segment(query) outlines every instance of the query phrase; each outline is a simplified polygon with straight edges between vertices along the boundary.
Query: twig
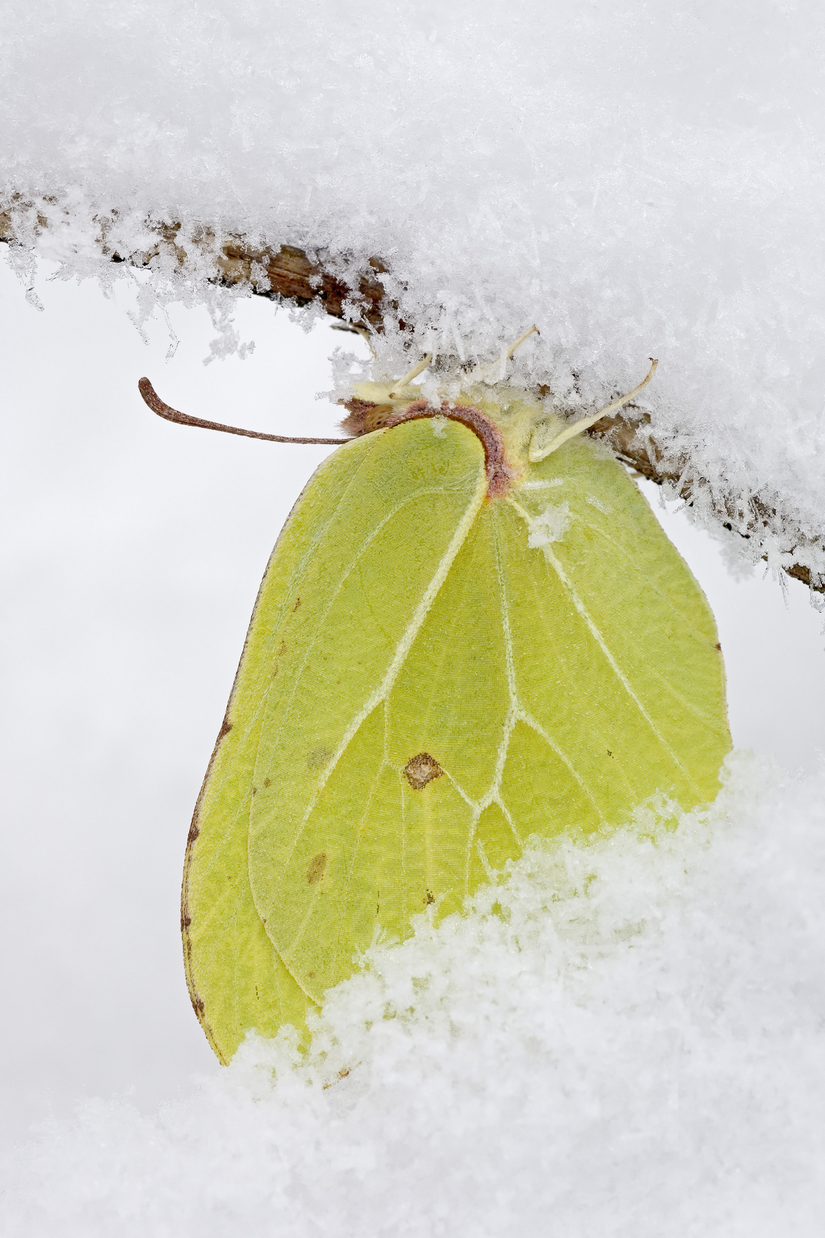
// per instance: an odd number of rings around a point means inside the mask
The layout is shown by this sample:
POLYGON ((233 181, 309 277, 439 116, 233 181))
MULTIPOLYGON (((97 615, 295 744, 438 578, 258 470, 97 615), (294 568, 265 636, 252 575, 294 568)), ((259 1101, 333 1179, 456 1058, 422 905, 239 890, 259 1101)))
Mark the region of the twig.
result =
MULTIPOLYGON (((276 249, 252 247, 239 235, 217 245, 215 232, 205 229, 185 241, 197 249, 202 262, 203 253, 213 251, 216 273, 209 281, 226 286, 247 285, 252 293, 301 305, 319 302, 330 316, 347 320, 353 328, 365 333, 381 333, 385 314, 397 307, 386 300, 386 292, 379 276, 389 270, 379 258, 370 259, 369 270, 360 274, 352 286, 321 259, 311 259, 303 249, 285 244, 276 249)), ((593 437, 605 440, 623 461, 654 483, 670 486, 690 505, 701 495, 723 527, 745 538, 766 536, 776 524, 777 514, 773 505, 757 496, 751 499, 746 520, 732 502, 715 496, 708 483, 694 475, 687 460, 666 463, 649 433, 637 433, 650 417, 631 407, 597 422, 587 432, 593 437)), ((183 271, 192 261, 180 237, 180 224, 155 223, 148 226, 154 241, 146 251, 121 254, 110 240, 116 216, 96 219, 101 255, 114 262, 127 262, 136 267, 149 268, 171 259, 183 271)), ((19 244, 14 220, 24 214, 24 200, 19 196, 0 210, 0 241, 19 244)), ((791 563, 782 570, 816 592, 825 593, 825 578, 801 563, 791 563)), ((808 539, 800 533, 795 542, 799 550, 811 546, 821 551, 825 538, 808 539)), ((37 215, 36 230, 48 231, 47 201, 37 215)))

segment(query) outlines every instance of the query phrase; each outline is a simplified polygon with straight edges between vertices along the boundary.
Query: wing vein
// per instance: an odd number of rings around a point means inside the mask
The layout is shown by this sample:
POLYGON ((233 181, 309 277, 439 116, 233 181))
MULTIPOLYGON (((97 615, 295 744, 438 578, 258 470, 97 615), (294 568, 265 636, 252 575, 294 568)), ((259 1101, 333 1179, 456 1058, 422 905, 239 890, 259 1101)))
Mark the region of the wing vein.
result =
MULTIPOLYGON (((544 544, 541 548, 547 561, 556 573, 562 585, 567 592, 576 610, 583 620, 621 686, 633 702, 661 746, 684 776, 689 784, 693 786, 701 798, 702 792, 658 727, 618 664, 606 641, 551 548, 551 544, 544 544)), ((522 518, 529 523, 532 518, 512 497, 509 502, 522 518)))
POLYGON ((385 700, 397 677, 432 604, 448 573, 474 521, 486 493, 487 482, 486 473, 481 469, 475 495, 468 505, 409 623, 396 647, 395 653, 381 682, 352 720, 307 805, 302 818, 295 832, 292 848, 284 863, 285 872, 306 826, 328 781, 362 724, 375 708, 385 700))

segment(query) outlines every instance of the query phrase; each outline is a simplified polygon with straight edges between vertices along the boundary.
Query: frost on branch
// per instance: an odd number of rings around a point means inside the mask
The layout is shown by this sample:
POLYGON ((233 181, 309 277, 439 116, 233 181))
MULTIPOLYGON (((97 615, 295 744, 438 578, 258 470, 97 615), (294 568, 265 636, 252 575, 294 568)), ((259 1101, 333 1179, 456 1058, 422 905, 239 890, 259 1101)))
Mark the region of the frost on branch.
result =
POLYGON ((820 98, 823 22, 787 5, 754 0, 745 28, 724 10, 675 5, 656 23, 641 0, 610 6, 479 3, 344 6, 325 0, 309 7, 209 0, 116 4, 109 0, 68 0, 39 21, 25 0, 8 0, 0 69, 0 228, 22 270, 35 252, 60 262, 62 275, 109 280, 135 266, 153 273, 142 289, 142 314, 169 300, 207 303, 223 324, 225 347, 235 346, 223 305, 253 290, 302 304, 307 321, 325 310, 375 331, 379 370, 401 374, 410 357, 429 351, 461 366, 492 358, 533 321, 543 330, 515 359, 513 379, 546 392, 565 416, 581 417, 633 387, 651 354, 661 361, 654 388, 611 427, 611 440, 636 468, 687 499, 698 518, 725 530, 744 556, 790 572, 821 592, 823 580, 825 251, 820 243, 825 147, 820 98))
MULTIPOLYGON (((389 267, 376 256, 360 264, 293 246, 252 245, 242 236, 221 234, 213 229, 158 223, 123 226, 117 214, 89 221, 84 239, 91 268, 97 272, 101 260, 149 269, 156 277, 147 313, 159 302, 197 296, 198 283, 267 297, 301 307, 313 307, 369 333, 374 340, 389 326, 395 340, 411 333, 411 327, 400 316, 398 302, 389 296, 380 277, 392 275, 389 267)), ((598 422, 588 433, 607 442, 626 464, 663 488, 668 498, 681 498, 705 526, 722 528, 751 544, 743 550, 751 561, 765 560, 773 571, 781 570, 819 593, 825 592, 825 534, 818 528, 794 527, 793 519, 783 516, 781 494, 736 494, 702 476, 689 454, 657 441, 650 413, 633 405, 598 422)), ((0 212, 0 240, 8 242, 19 264, 35 250, 59 245, 59 235, 77 223, 54 203, 25 204, 19 199, 0 212)), ((553 400, 553 387, 539 382, 540 393, 553 400)))

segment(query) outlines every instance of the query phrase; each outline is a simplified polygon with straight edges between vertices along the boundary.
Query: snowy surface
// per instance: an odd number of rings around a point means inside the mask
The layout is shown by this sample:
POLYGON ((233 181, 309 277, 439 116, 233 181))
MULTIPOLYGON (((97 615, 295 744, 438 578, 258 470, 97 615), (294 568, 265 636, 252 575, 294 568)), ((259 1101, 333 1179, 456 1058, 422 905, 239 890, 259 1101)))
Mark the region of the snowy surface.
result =
MULTIPOLYGON (((4 609, 2 968, 3 1139, 21 1140, 31 1119, 55 1118, 5 1169, 0 1230, 17 1236, 427 1235, 696 1238, 820 1236, 823 1210, 823 781, 825 642, 803 587, 726 571, 730 551, 671 510, 662 519, 707 591, 721 628, 736 746, 727 789, 708 822, 688 821, 674 834, 535 859, 499 898, 510 919, 480 913, 380 959, 337 993, 306 1069, 284 1070, 286 1050, 252 1046, 226 1073, 215 1066, 184 993, 177 924, 182 845, 268 551, 293 499, 324 452, 212 436, 153 420, 134 389, 145 372, 168 402, 195 414, 278 432, 329 434, 337 412, 312 397, 333 384, 326 357, 341 340, 321 324, 307 336, 262 301, 234 300, 167 270, 152 280, 99 259, 91 217, 117 210, 111 234, 121 248, 142 247, 147 216, 329 250, 354 268, 376 252, 394 265, 391 290, 419 332, 416 346, 487 358, 535 319, 543 331, 521 349, 515 377, 549 383, 565 411, 578 413, 638 380, 652 352, 661 362, 647 401, 656 434, 727 494, 775 496, 780 519, 773 555, 792 548, 788 528, 823 529, 825 263, 821 235, 823 10, 814 4, 470 4, 41 3, 7 0, 0 63, 0 194, 49 195, 65 226, 41 239, 39 276, 11 254, 47 310, 37 315, 8 270, 0 267, 4 367, 3 564, 12 604, 4 609), (50 265, 116 284, 108 302, 94 283, 43 282, 50 265), (158 305, 145 348, 131 323, 158 305), (203 368, 228 343, 237 355, 203 368)), ((379 365, 398 374, 401 348, 391 329, 379 365)))
MULTIPOLYGON (((673 4, 474 0, 297 4, 230 0, 6 0, 0 70, 5 89, 0 107, 1 201, 13 193, 60 221, 41 246, 73 270, 113 278, 118 274, 90 245, 105 216, 110 246, 122 253, 147 250, 146 219, 181 223, 181 243, 197 228, 325 250, 354 272, 376 253, 393 267, 387 284, 406 322, 417 324, 417 347, 465 357, 488 356, 535 320, 544 334, 523 348, 516 372, 523 380, 547 383, 565 411, 589 410, 639 380, 652 353, 662 364, 648 399, 658 440, 674 454, 687 450, 697 471, 737 503, 757 493, 779 509, 772 554, 794 551, 795 529, 815 538, 822 530, 825 261, 820 220, 825 181, 821 68, 825 51, 825 11, 812 0, 673 4)), ((187 279, 161 271, 153 295, 203 298, 208 253, 187 279)), ((381 353, 384 367, 398 365, 400 345, 391 331, 381 353)))
POLYGON ((11 1169, 5 1232, 80 1238, 107 1235, 293 1236, 440 1235, 677 1238, 716 1236, 816 1238, 825 1205, 825 1052, 825 944, 821 931, 825 877, 824 780, 784 787, 755 757, 731 760, 726 785, 709 820, 683 819, 675 833, 657 829, 654 817, 604 843, 528 853, 501 887, 481 893, 474 916, 453 916, 436 932, 423 919, 416 937, 399 948, 373 951, 365 972, 333 990, 306 1062, 286 1040, 246 1043, 221 1078, 205 1082, 198 1095, 147 1116, 125 1101, 87 1102, 73 1124, 51 1124, 11 1169))

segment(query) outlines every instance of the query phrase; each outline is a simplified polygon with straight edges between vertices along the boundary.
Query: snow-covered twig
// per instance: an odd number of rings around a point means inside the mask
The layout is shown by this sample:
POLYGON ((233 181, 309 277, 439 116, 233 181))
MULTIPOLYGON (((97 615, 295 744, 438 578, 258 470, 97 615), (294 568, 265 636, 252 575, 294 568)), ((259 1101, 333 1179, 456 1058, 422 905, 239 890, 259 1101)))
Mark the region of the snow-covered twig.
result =
MULTIPOLYGON (((183 233, 180 224, 148 220, 142 229, 142 247, 127 249, 120 245, 117 213, 97 218, 91 232, 98 256, 137 267, 192 274, 195 266, 203 281, 228 286, 247 286, 252 293, 301 305, 319 304, 330 315, 346 321, 356 330, 377 334, 383 330, 385 316, 397 317, 397 306, 388 297, 380 277, 390 269, 379 257, 370 258, 368 268, 347 267, 319 249, 313 253, 292 244, 273 248, 205 227, 183 233)), ((631 405, 612 416, 601 419, 587 433, 608 443, 624 463, 700 512, 703 518, 743 538, 754 539, 761 557, 816 593, 825 594, 825 575, 816 568, 825 555, 825 538, 789 528, 770 499, 752 495, 745 504, 698 475, 687 458, 675 459, 660 448, 649 429, 650 415, 631 405)), ((55 218, 49 216, 50 199, 41 199, 36 206, 19 198, 0 205, 0 240, 16 247, 31 249, 42 235, 59 226, 62 207, 54 203, 55 218)))

